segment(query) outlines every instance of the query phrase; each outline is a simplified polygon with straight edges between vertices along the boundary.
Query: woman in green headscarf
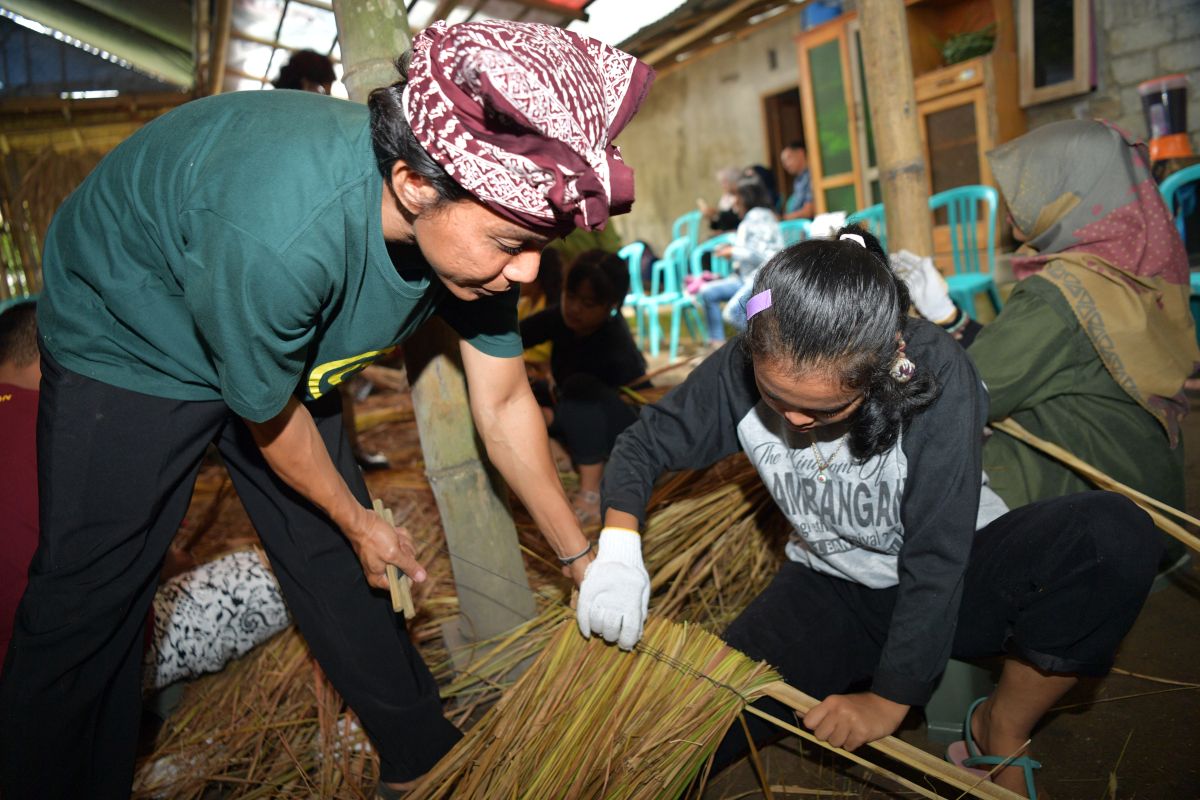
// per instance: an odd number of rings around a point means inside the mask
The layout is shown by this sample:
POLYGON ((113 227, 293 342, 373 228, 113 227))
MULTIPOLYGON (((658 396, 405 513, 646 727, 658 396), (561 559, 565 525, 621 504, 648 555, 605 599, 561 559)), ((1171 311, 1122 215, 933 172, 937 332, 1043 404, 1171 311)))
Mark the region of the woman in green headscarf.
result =
MULTIPOLYGON (((1188 270, 1185 252, 1149 172, 1145 149, 1115 127, 1101 121, 1072 120, 1042 127, 993 151, 989 156, 995 178, 1009 206, 1015 236, 1024 242, 1012 260, 1019 281, 998 319, 981 330, 968 350, 988 388, 991 421, 1011 417, 1036 435, 1056 443, 1120 481, 1181 509, 1184 504, 1183 456, 1179 422, 1189 407, 1181 387, 1200 361, 1188 305, 1188 270)), ((1012 507, 1092 488, 1074 472, 1005 434, 995 433, 984 448, 984 464, 994 489, 1012 507)))

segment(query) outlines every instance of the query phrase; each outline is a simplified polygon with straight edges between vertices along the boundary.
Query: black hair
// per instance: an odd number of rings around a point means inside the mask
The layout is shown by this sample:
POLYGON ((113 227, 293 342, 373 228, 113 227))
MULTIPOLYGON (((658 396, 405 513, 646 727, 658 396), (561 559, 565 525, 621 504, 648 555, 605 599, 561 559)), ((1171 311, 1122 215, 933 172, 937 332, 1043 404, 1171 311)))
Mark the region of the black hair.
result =
POLYGON ((630 281, 628 266, 625 260, 616 254, 598 249, 585 251, 576 257, 567 272, 565 286, 568 293, 576 293, 586 282, 591 288, 596 300, 606 305, 620 306, 628 293, 630 281))
POLYGON ((801 150, 806 152, 806 146, 803 140, 793 140, 786 145, 785 149, 797 150, 801 150))
POLYGON ((768 208, 773 210, 773 205, 766 186, 756 173, 739 177, 736 187, 736 193, 742 205, 746 211, 760 207, 768 208))
POLYGON ((310 49, 305 49, 293 53, 288 62, 281 69, 278 77, 271 82, 276 89, 303 89, 303 81, 306 79, 313 83, 322 85, 331 84, 337 79, 331 58, 310 49))
POLYGON ((469 199, 473 196, 452 178, 418 143, 408 123, 402 100, 412 50, 397 58, 394 64, 400 76, 399 80, 389 85, 372 90, 368 99, 373 147, 378 167, 386 182, 390 180, 392 168, 396 161, 403 160, 413 171, 426 179, 437 192, 439 203, 469 199))
POLYGON ((933 374, 917 361, 915 374, 906 384, 895 380, 889 373, 899 354, 899 338, 906 329, 910 300, 905 283, 895 275, 877 239, 861 227, 854 225, 840 229, 833 239, 810 239, 782 250, 756 273, 753 294, 771 290, 771 306, 749 319, 743 342, 751 356, 791 364, 796 371, 825 371, 839 378, 844 388, 862 393, 864 400, 849 422, 848 442, 851 453, 861 460, 892 448, 903 425, 935 400, 939 390, 933 374), (840 236, 847 233, 861 236, 866 246, 840 236))
POLYGON ((19 367, 25 367, 39 358, 36 321, 36 302, 29 301, 12 305, 0 315, 0 363, 9 363, 19 367))

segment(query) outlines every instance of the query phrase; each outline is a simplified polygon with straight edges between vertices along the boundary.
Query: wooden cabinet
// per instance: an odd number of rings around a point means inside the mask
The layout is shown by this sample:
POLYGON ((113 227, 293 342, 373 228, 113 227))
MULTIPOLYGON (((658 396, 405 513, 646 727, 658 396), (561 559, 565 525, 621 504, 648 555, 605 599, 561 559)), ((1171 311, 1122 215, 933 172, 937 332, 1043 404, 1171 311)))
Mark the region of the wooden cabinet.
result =
MULTIPOLYGON (((1026 121, 1017 100, 1015 33, 1010 0, 912 0, 907 10, 920 132, 924 144, 930 194, 968 184, 994 184, 985 155, 989 149, 1024 132, 1026 121), (989 54, 943 68, 940 55, 932 41, 989 24, 996 25, 996 44, 989 54)), ((879 201, 878 172, 874 159, 867 92, 862 73, 856 14, 848 14, 797 36, 802 109, 817 212, 836 210, 853 211, 879 201)))

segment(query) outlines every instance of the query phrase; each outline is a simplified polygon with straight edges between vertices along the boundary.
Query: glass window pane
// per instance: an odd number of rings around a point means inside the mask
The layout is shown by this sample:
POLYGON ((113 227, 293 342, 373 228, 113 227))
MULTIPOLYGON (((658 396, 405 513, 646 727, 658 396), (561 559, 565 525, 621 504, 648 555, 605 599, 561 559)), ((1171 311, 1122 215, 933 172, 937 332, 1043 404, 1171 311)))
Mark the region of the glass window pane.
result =
POLYGON ((232 29, 254 37, 274 42, 286 0, 235 0, 232 17, 232 29))
POLYGON ((299 49, 311 49, 321 53, 326 53, 336 34, 336 24, 333 12, 297 2, 291 2, 288 6, 280 34, 280 43, 288 47, 299 49))
POLYGON ((241 40, 231 39, 229 43, 226 63, 228 67, 251 76, 266 77, 273 51, 271 47, 241 40))
POLYGON ((828 177, 852 171, 851 138, 848 110, 845 101, 845 84, 841 66, 839 42, 834 40, 810 49, 808 53, 818 137, 818 145, 823 175, 828 177))
POLYGON ((843 211, 850 213, 857 210, 854 187, 852 185, 827 189, 824 193, 827 211, 843 211))
POLYGON ((1044 87, 1074 79, 1074 0, 1033 0, 1034 73, 1033 78, 1035 87, 1044 87))

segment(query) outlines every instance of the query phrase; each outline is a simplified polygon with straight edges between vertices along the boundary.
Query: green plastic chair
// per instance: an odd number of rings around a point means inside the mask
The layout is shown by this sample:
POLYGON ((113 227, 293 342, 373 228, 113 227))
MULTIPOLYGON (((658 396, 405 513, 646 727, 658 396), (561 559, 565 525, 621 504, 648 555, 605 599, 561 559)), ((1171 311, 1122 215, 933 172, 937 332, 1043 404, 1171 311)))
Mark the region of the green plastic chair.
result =
POLYGON ((995 248, 998 194, 993 187, 981 185, 969 185, 941 192, 930 197, 929 204, 931 212, 944 207, 947 211, 951 239, 954 275, 948 277, 947 282, 952 300, 971 317, 976 317, 975 295, 986 292, 998 314, 1002 304, 994 278, 995 270, 995 248), (986 252, 988 272, 982 272, 977 224, 980 220, 980 206, 986 214, 987 227, 986 252))
POLYGON ((811 220, 805 219, 793 219, 789 220, 783 220, 779 224, 785 242, 785 246, 790 246, 810 238, 811 232, 811 220))
POLYGON ((644 334, 643 321, 638 308, 640 300, 645 296, 642 280, 641 267, 646 247, 643 242, 637 241, 623 247, 618 251, 617 255, 626 261, 629 275, 629 292, 624 299, 624 305, 633 308, 636 324, 637 342, 640 349, 643 345, 644 334))
MULTIPOLYGON (((734 241, 736 236, 732 233, 725 233, 710 238, 696 246, 692 251, 689 260, 689 271, 692 276, 699 276, 702 272, 702 259, 704 254, 713 251, 723 245, 731 245, 734 241)), ((728 276, 732 270, 732 260, 727 257, 719 257, 714 254, 711 259, 711 272, 721 277, 728 276)))
POLYGON ((848 215, 846 219, 846 225, 861 223, 878 239, 882 248, 887 252, 887 241, 886 218, 883 204, 879 203, 848 215))
POLYGON ((671 323, 669 345, 669 356, 672 361, 676 358, 680 334, 681 321, 685 323, 693 339, 700 342, 706 341, 698 310, 693 299, 683 291, 683 283, 688 267, 687 251, 690 244, 685 236, 671 241, 660 259, 655 262, 652 268, 650 290, 638 303, 639 314, 646 314, 646 328, 649 334, 649 351, 652 356, 658 356, 662 335, 659 313, 662 306, 671 308, 671 323))

